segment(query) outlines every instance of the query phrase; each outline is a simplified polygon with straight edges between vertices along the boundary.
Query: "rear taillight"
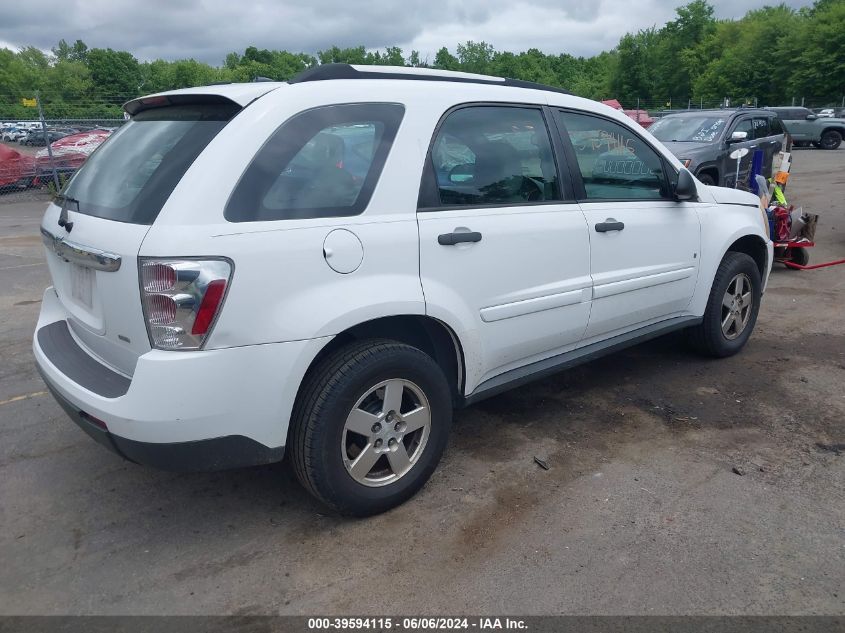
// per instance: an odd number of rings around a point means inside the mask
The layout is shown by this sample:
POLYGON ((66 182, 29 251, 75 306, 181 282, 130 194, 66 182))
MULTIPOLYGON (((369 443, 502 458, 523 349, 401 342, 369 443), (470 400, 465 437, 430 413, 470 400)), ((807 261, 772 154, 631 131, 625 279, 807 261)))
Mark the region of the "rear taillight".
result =
POLYGON ((140 258, 140 272, 142 303, 151 345, 155 348, 169 350, 193 350, 201 348, 211 330, 222 306, 232 274, 232 264, 226 259, 190 259, 140 258))

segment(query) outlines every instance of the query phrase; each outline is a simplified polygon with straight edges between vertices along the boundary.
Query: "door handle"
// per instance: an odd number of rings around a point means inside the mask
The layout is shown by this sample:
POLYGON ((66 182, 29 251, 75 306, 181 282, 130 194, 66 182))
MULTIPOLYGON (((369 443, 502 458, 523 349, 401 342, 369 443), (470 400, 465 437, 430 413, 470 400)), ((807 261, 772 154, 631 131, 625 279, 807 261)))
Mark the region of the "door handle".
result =
POLYGON ((609 218, 602 222, 595 224, 595 230, 598 232, 621 231, 623 230, 625 226, 623 222, 617 221, 613 218, 609 218))
POLYGON ((461 243, 473 243, 481 241, 483 235, 479 232, 453 232, 438 235, 438 244, 446 246, 455 245, 461 243))

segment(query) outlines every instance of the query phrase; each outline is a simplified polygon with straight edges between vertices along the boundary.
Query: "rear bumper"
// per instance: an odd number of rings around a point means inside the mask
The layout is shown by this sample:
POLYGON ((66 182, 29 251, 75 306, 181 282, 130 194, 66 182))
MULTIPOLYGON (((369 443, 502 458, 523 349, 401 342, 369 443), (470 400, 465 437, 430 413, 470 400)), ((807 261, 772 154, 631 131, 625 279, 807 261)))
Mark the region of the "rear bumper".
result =
POLYGON ((101 362, 65 327, 66 314, 52 287, 43 296, 41 313, 33 341, 33 351, 39 372, 61 406, 82 429, 105 447, 133 461, 169 470, 202 470, 221 469, 278 461, 283 457, 289 420, 296 395, 309 364, 328 339, 324 339, 186 352, 149 351, 138 358, 132 377, 121 374, 101 362), (97 425, 101 420, 107 429, 97 425))
POLYGON ((186 442, 162 443, 142 442, 121 437, 100 426, 88 415, 56 391, 42 371, 42 376, 54 398, 77 426, 98 443, 129 461, 167 471, 187 472, 212 471, 266 464, 281 461, 284 456, 284 447, 270 448, 246 437, 238 435, 186 442))

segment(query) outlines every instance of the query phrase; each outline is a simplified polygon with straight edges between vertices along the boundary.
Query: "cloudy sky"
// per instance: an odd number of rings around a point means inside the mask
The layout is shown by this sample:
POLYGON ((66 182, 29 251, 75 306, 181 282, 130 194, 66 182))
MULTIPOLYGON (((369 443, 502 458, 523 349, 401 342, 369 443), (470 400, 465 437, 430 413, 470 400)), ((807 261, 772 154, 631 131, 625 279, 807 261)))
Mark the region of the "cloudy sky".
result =
MULTIPOLYGON (((674 17, 674 8, 687 0, 483 0, 369 0, 363 3, 347 0, 140 0, 43 0, 8 4, 0 22, 0 46, 17 47, 29 44, 48 51, 62 37, 70 42, 80 38, 91 47, 108 47, 132 51, 140 60, 193 58, 219 65, 228 51, 241 51, 250 44, 262 48, 315 52, 335 44, 342 47, 362 44, 371 49, 399 45, 407 54, 414 48, 433 61, 435 51, 445 44, 453 51, 457 42, 485 40, 499 50, 521 51, 535 46, 545 52, 588 56, 613 47, 624 33, 664 23, 674 17)), ((720 18, 734 18, 766 4, 778 4, 780 0, 710 0, 720 18)), ((784 0, 795 8, 809 4, 811 0, 784 0)))

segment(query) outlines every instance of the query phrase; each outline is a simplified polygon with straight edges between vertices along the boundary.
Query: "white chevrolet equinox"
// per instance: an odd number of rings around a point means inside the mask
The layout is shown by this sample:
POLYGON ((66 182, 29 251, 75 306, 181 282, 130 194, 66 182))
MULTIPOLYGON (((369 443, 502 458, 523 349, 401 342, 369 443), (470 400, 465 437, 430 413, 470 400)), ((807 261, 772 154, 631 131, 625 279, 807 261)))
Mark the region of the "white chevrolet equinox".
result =
POLYGON ((332 64, 306 71, 291 81, 207 86, 152 95, 125 104, 131 119, 92 155, 46 212, 41 228, 53 285, 45 291, 33 344, 37 365, 51 392, 74 421, 95 440, 131 461, 171 470, 221 469, 280 461, 286 453, 300 481, 322 501, 342 513, 364 515, 384 511, 411 497, 429 479, 447 444, 453 410, 512 387, 667 332, 684 328, 694 348, 713 357, 738 353, 752 333, 772 261, 772 244, 755 195, 702 185, 660 143, 620 112, 554 88, 509 79, 432 70, 332 64))

